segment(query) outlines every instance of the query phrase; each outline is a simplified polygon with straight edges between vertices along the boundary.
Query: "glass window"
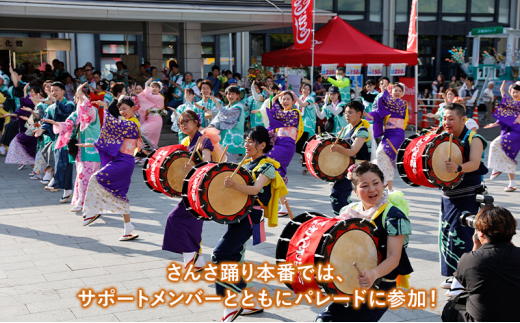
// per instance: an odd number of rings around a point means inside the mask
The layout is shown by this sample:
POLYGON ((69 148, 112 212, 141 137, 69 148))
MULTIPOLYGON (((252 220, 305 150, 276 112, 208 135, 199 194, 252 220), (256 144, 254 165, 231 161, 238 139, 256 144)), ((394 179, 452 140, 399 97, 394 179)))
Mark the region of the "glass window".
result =
POLYGON ((363 0, 338 0, 338 11, 365 11, 365 1, 363 0))
POLYGON ((371 0, 370 3, 370 15, 369 20, 375 22, 381 22, 382 8, 381 0, 371 0))
POLYGON ((315 0, 315 5, 316 9, 320 9, 332 11, 333 9, 333 0, 315 0))
POLYGON ((499 5, 499 23, 508 24, 509 22, 509 12, 510 0, 500 0, 499 5))
POLYGON ((165 54, 175 55, 176 46, 172 44, 168 45, 164 45, 163 43, 162 49, 162 53, 165 54))
MULTIPOLYGON (((495 2, 495 0, 472 0, 471 3, 471 13, 476 14, 494 14, 495 2)), ((474 20, 472 17, 472 21, 480 21, 478 20, 474 20)))
POLYGON ((489 17, 471 17, 471 21, 478 22, 491 22, 495 19, 491 16, 489 17))
POLYGON ((458 13, 465 14, 466 12, 466 1, 443 0, 442 3, 442 12, 445 13, 458 13))
POLYGON ((460 22, 465 21, 465 16, 443 16, 442 19, 443 21, 452 22, 460 22))
POLYGON ((419 15, 418 18, 419 21, 423 22, 436 21, 436 16, 427 16, 419 15))
POLYGON ((121 58, 119 57, 101 57, 100 60, 101 66, 101 70, 116 71, 117 69, 116 62, 121 61, 121 58))
POLYGON ((205 45, 203 46, 202 47, 202 55, 213 55, 214 53, 214 46, 210 45, 205 45))
POLYGON ((397 23, 402 22, 407 22, 409 19, 409 13, 408 11, 410 7, 409 6, 408 0, 396 0, 396 21, 397 23))
POLYGON ((162 42, 176 42, 177 40, 177 36, 173 35, 162 35, 162 42))
POLYGON ((364 15, 339 15, 343 20, 350 21, 360 20, 364 20, 364 15))
POLYGON ((233 53, 233 49, 232 48, 232 53, 230 55, 229 35, 227 34, 223 34, 221 35, 220 36, 220 65, 221 69, 233 69, 234 61, 233 53), (231 60, 231 67, 230 64, 230 58, 231 60))
MULTIPOLYGON (((100 34, 100 40, 103 41, 126 41, 125 34, 100 34)), ((136 41, 136 35, 128 35, 128 40, 131 41, 136 41)))
MULTIPOLYGON (((103 43, 102 46, 102 54, 126 54, 126 44, 117 44, 103 43)), ((135 48, 134 44, 129 44, 129 54, 134 54, 134 50, 135 48)))
POLYGON ((201 42, 215 42, 215 36, 211 35, 212 36, 202 36, 201 42))
POLYGON ((419 14, 424 13, 437 13, 438 5, 438 0, 418 0, 419 18, 421 15, 419 14))
POLYGON ((266 52, 265 51, 265 38, 263 34, 250 34, 251 44, 251 64, 260 63, 261 63, 261 55, 266 52))
POLYGON ((285 48, 294 44, 294 41, 293 34, 270 34, 270 51, 273 51, 285 48))

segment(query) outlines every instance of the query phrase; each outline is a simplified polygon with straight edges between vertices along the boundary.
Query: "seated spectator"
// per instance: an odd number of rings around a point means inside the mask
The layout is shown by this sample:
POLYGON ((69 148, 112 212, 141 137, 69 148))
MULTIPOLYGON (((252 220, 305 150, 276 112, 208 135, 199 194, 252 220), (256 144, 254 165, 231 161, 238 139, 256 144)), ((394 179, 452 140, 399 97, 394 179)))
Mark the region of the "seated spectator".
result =
POLYGON ((451 298, 445 306, 442 315, 442 320, 452 322, 472 322, 501 321, 520 322, 520 277, 517 272, 520 267, 520 248, 514 246, 511 239, 516 233, 517 222, 511 213, 505 208, 498 206, 485 206, 476 216, 474 224, 476 234, 473 237, 474 246, 472 251, 464 254, 460 259, 454 276, 466 290, 454 298, 451 298))

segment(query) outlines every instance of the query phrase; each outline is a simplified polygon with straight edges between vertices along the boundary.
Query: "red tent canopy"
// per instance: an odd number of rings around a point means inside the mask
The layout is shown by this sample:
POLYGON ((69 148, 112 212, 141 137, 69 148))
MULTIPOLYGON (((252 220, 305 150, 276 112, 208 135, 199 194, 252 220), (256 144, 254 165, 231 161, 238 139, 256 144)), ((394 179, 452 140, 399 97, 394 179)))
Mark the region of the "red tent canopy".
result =
MULTIPOLYGON (((335 17, 315 33, 315 41, 314 66, 319 66, 322 64, 336 64, 340 65, 362 63, 363 65, 370 64, 380 64, 389 65, 393 63, 406 63, 408 66, 417 65, 417 53, 394 49, 384 45, 376 41, 365 35, 350 25, 339 17, 335 17)), ((262 66, 308 67, 312 65, 312 50, 297 50, 292 46, 279 50, 262 54, 262 66)))

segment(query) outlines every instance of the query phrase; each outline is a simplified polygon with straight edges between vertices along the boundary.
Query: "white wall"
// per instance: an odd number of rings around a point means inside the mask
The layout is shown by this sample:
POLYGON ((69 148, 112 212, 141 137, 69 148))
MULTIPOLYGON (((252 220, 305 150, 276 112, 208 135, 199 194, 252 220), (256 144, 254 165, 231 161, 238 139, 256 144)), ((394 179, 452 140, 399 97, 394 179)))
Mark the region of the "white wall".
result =
MULTIPOLYGON (((77 46, 77 53, 78 57, 77 58, 78 66, 83 67, 85 63, 90 62, 95 66, 95 53, 94 38, 94 34, 84 34, 78 33, 76 38, 77 46)), ((71 61, 76 59, 71 57, 71 61)))

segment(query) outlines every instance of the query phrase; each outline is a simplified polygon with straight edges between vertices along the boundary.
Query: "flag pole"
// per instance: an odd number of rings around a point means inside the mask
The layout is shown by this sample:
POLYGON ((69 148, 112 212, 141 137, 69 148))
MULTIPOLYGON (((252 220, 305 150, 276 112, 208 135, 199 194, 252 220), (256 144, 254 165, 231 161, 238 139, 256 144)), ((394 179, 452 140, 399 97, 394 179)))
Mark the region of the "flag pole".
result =
POLYGON ((312 91, 313 84, 314 78, 314 60, 315 34, 315 4, 316 0, 313 0, 313 20, 312 39, 312 50, 311 48, 312 54, 311 63, 310 74, 311 80, 310 78, 311 89, 311 93, 312 91))
MULTIPOLYGON (((418 104, 418 84, 419 70, 418 68, 419 64, 419 60, 417 56, 418 61, 415 67, 415 107, 416 111, 415 116, 416 133, 418 133, 418 113, 419 109, 418 104)), ((417 54, 418 56, 418 45, 419 41, 418 36, 419 35, 418 30, 418 1, 417 0, 416 5, 415 12, 416 18, 415 16, 416 30, 416 39, 417 43, 416 48, 417 54)))

